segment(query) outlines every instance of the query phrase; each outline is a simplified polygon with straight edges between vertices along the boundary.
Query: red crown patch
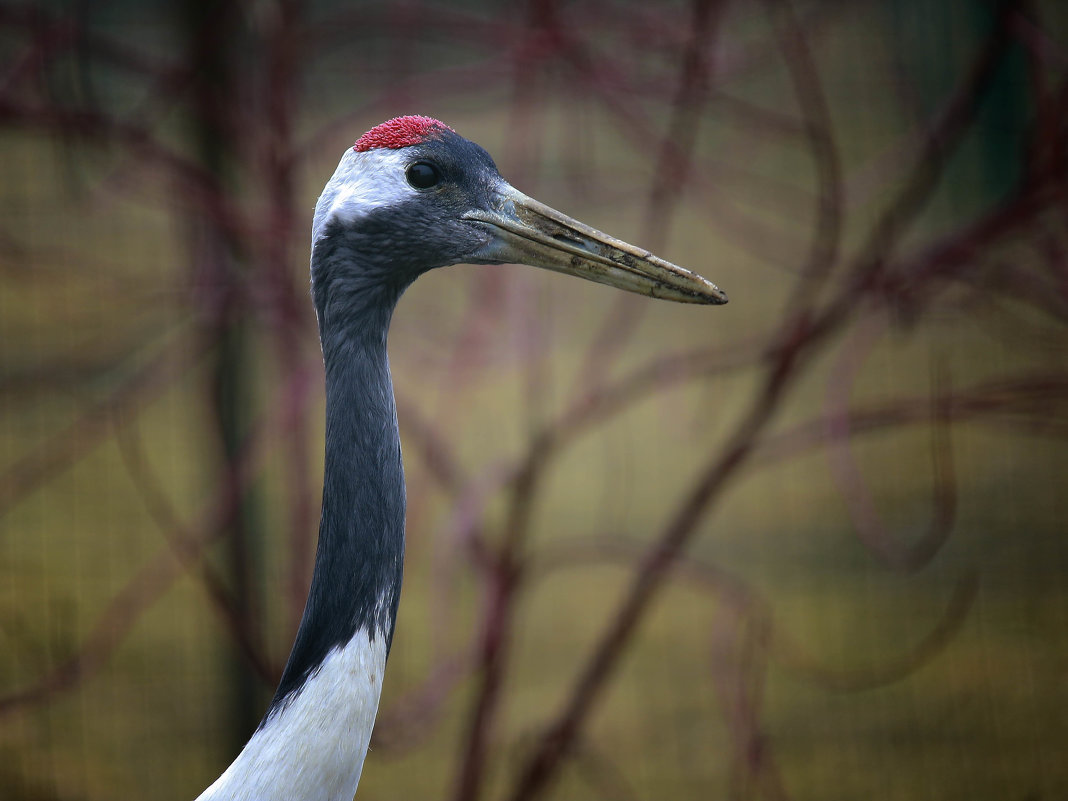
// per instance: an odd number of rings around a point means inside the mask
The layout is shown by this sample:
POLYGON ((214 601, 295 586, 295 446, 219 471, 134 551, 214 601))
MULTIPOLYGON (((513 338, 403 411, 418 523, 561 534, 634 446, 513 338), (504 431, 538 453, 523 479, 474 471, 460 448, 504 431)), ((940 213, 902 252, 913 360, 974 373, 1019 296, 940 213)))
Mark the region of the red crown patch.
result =
POLYGON ((354 151, 361 152, 379 148, 395 149, 421 143, 444 131, 453 131, 450 127, 436 119, 424 116, 413 115, 393 118, 374 127, 360 137, 353 146, 354 151))

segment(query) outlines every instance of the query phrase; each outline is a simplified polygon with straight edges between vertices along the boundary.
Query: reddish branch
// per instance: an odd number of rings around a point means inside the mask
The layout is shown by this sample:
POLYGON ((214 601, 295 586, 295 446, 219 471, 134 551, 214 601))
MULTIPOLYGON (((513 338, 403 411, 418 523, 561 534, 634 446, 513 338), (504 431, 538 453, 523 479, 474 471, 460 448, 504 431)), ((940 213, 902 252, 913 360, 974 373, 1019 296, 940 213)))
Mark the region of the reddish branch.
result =
MULTIPOLYGON (((458 756, 455 800, 478 799, 485 784, 510 667, 509 656, 522 594, 553 559, 582 562, 582 545, 530 559, 531 515, 553 464, 581 436, 654 392, 757 365, 763 368, 760 389, 721 449, 712 455, 652 545, 642 550, 607 541, 591 544, 591 558, 637 561, 627 594, 580 672, 563 707, 540 734, 509 791, 515 801, 543 796, 570 756, 580 774, 605 796, 633 796, 621 772, 581 738, 582 730, 651 603, 670 576, 698 572, 684 552, 727 488, 742 472, 824 445, 842 460, 841 477, 857 475, 846 448, 861 435, 893 426, 931 424, 935 479, 931 526, 919 546, 897 551, 860 483, 847 486, 859 529, 893 563, 915 568, 931 556, 951 530, 955 495, 948 427, 972 420, 1045 436, 1068 437, 1068 377, 1058 372, 1014 375, 961 389, 938 380, 930 393, 867 406, 850 405, 847 390, 854 371, 845 366, 825 415, 771 435, 768 430, 804 370, 862 315, 885 314, 888 306, 916 318, 951 284, 968 284, 1028 303, 1060 322, 1068 318, 1068 275, 1060 226, 1068 212, 1064 182, 1068 81, 1042 83, 1028 179, 1009 201, 916 252, 902 254, 903 242, 942 177, 943 167, 970 126, 1012 32, 1028 46, 1034 75, 1060 58, 1050 40, 1009 2, 1001 3, 990 39, 941 113, 914 138, 901 185, 851 259, 841 253, 845 193, 832 121, 809 35, 789 0, 766 0, 774 36, 796 98, 799 120, 719 95, 719 107, 760 132, 804 140, 815 169, 813 227, 782 322, 772 334, 660 357, 614 380, 606 379, 610 361, 636 320, 623 301, 590 351, 592 380, 552 420, 538 421, 528 447, 513 463, 474 478, 465 471, 443 430, 399 397, 405 432, 436 483, 457 503, 436 580, 439 601, 460 559, 467 558, 485 590, 473 644, 448 653, 408 697, 384 713, 376 737, 399 750, 422 741, 440 718, 447 694, 472 672, 478 675, 458 756), (1048 273, 990 257, 1001 243, 1048 224, 1040 255, 1048 273), (487 530, 486 508, 501 487, 509 493, 506 521, 498 532, 487 530)), ((684 178, 692 180, 732 238, 753 251, 795 254, 803 249, 738 209, 715 192, 716 163, 694 155, 703 105, 711 94, 714 45, 717 82, 763 68, 770 60, 764 43, 747 54, 721 44, 716 34, 722 2, 694 0, 688 26, 628 7, 606 25, 656 38, 665 53, 682 51, 672 68, 643 79, 628 59, 597 51, 568 14, 591 13, 533 1, 527 26, 414 2, 399 11, 342 11, 312 25, 302 19, 298 3, 282 0, 261 21, 265 82, 224 110, 246 131, 264 201, 250 212, 207 168, 167 144, 157 125, 92 108, 66 107, 34 91, 42 74, 77 45, 111 67, 161 88, 158 109, 178 102, 188 75, 169 64, 18 4, 0 3, 0 23, 26 32, 27 41, 0 79, 0 124, 113 147, 130 165, 155 167, 213 225, 217 237, 260 265, 253 288, 234 279, 231 299, 268 325, 282 378, 276 436, 284 440, 289 531, 289 606, 299 611, 310 554, 314 493, 306 476, 310 369, 301 336, 306 290, 289 269, 301 215, 293 204, 302 161, 343 125, 391 110, 398 95, 417 97, 485 88, 485 75, 499 73, 513 80, 514 128, 525 130, 539 99, 546 64, 562 64, 583 95, 595 98, 636 148, 657 142, 657 167, 649 194, 649 239, 663 239, 684 178), (371 34, 496 46, 465 65, 429 74, 413 70, 300 144, 295 142, 299 71, 304 55, 351 44, 352 31, 371 34)), ((773 798, 786 795, 760 724, 764 672, 771 659, 825 686, 849 689, 896 680, 932 656, 960 626, 976 589, 971 578, 959 583, 940 622, 910 653, 869 671, 842 672, 822 666, 773 624, 767 604, 738 579, 712 567, 702 575, 728 603, 713 637, 712 676, 733 744, 732 788, 773 798)), ((0 715, 41 702, 98 670, 144 611, 185 571, 201 576, 211 602, 260 676, 274 673, 261 645, 218 578, 203 566, 203 550, 226 531, 261 459, 243 455, 232 466, 234 474, 196 520, 183 526, 135 441, 119 436, 128 467, 169 545, 115 595, 75 654, 31 686, 0 699, 0 715)), ((10 470, 0 479, 0 514, 102 440, 203 355, 208 342, 157 359, 10 470)), ((453 358, 460 379, 475 367, 485 319, 473 314, 453 358)), ((500 299, 504 284, 483 284, 473 302, 500 299)), ((746 168, 727 163, 721 172, 745 182, 746 168)), ((538 378, 537 349, 532 348, 528 383, 538 378)))
MULTIPOLYGON (((702 118, 715 79, 713 55, 718 38, 718 28, 726 3, 721 0, 692 0, 690 32, 679 60, 678 75, 667 128, 659 139, 657 158, 646 202, 643 240, 651 250, 660 251, 667 239, 670 223, 688 187, 702 118)), ((580 374, 582 387, 595 386, 608 374, 632 337, 647 305, 633 295, 622 293, 616 299, 586 351, 580 374)), ((587 49, 569 42, 571 57, 579 68, 593 75, 595 71, 588 61, 587 49)))
MULTIPOLYGON (((850 396, 859 370, 886 327, 886 317, 872 313, 860 321, 849 333, 828 379, 825 408, 826 427, 829 433, 827 453, 832 475, 839 485, 858 537, 884 565, 893 569, 913 572, 925 566, 937 553, 948 538, 955 521, 956 503, 956 484, 948 426, 936 410, 932 415, 932 457, 934 490, 931 521, 926 532, 906 545, 899 543, 878 513, 859 466, 854 458, 850 441, 850 396)), ((937 403, 949 393, 936 386, 931 403, 937 403)))
MULTIPOLYGON (((242 494, 256 474, 263 455, 263 439, 256 437, 250 440, 239 461, 235 485, 225 484, 202 509, 195 522, 184 527, 176 521, 177 530, 168 533, 169 546, 145 563, 111 599, 88 635, 73 654, 31 686, 0 696, 0 719, 24 707, 45 702, 58 693, 71 688, 90 677, 105 665, 113 652, 125 639, 141 617, 187 570, 196 566, 207 548, 225 534, 240 502, 242 494), (182 531, 197 532, 196 537, 186 536, 182 531)), ((248 655, 263 669, 263 664, 251 650, 248 655)))
POLYGON ((840 436, 847 435, 853 439, 876 431, 913 425, 958 425, 972 422, 1012 429, 1030 436, 1068 438, 1068 373, 1043 371, 1002 377, 969 388, 937 391, 930 395, 893 399, 870 405, 853 406, 848 412, 848 423, 840 429, 827 426, 824 416, 798 424, 763 439, 751 462, 751 467, 775 464, 818 447, 830 445, 840 436))
POLYGON ((712 459, 666 527, 642 559, 624 599, 574 685, 563 710, 548 725, 522 769, 510 798, 525 801, 543 795, 570 751, 595 701, 602 693, 652 599, 665 580, 670 564, 688 543, 728 481, 755 448, 763 430, 784 401, 799 369, 811 358, 818 347, 880 293, 879 281, 898 241, 922 209, 941 176, 946 160, 975 116, 1004 51, 1007 39, 1004 28, 1014 4, 1007 2, 1002 5, 993 30, 973 68, 931 128, 905 184, 880 217, 847 272, 847 280, 823 310, 803 306, 789 311, 777 338, 778 347, 767 364, 763 387, 721 452, 712 459))
POLYGON ((271 664, 266 652, 259 627, 250 627, 243 621, 225 581, 213 565, 201 558, 206 542, 182 522, 144 452, 142 439, 134 423, 118 429, 116 437, 128 475, 174 556, 187 574, 197 577, 213 609, 218 615, 246 660, 267 686, 277 680, 281 670, 271 664))
POLYGON ((796 17, 791 0, 766 0, 788 74, 792 82, 799 109, 806 141, 815 166, 818 200, 809 251, 804 261, 795 292, 789 296, 788 303, 795 308, 808 307, 836 266, 839 254, 844 208, 841 168, 837 145, 833 137, 833 124, 821 80, 804 31, 796 17))
POLYGON ((136 411, 163 393, 201 360, 208 349, 208 343, 193 344, 184 336, 175 336, 142 367, 117 386, 101 401, 88 404, 72 423, 46 440, 32 451, 19 459, 0 476, 0 517, 7 513, 15 504, 85 456, 114 433, 112 421, 132 419, 136 411))
MULTIPOLYGON (((511 499, 500 546, 487 577, 487 596, 484 600, 478 673, 479 683, 466 727, 466 737, 461 749, 461 766, 454 793, 456 801, 479 798, 488 765, 487 744, 492 736, 507 668, 516 609, 522 582, 526 545, 535 501, 550 461, 550 440, 538 436, 532 440, 526 460, 518 470, 511 487, 511 499)), ((679 68, 679 78, 671 123, 662 138, 660 164, 650 194, 652 234, 661 239, 674 207, 668 194, 679 191, 695 145, 699 119, 709 80, 707 55, 722 4, 700 0, 694 0, 694 26, 679 68)), ((538 2, 531 5, 540 40, 573 63, 580 74, 604 81, 606 61, 594 62, 587 48, 564 23, 554 2, 538 2)), ((636 322, 632 304, 622 299, 591 345, 583 374, 596 386, 636 322)))

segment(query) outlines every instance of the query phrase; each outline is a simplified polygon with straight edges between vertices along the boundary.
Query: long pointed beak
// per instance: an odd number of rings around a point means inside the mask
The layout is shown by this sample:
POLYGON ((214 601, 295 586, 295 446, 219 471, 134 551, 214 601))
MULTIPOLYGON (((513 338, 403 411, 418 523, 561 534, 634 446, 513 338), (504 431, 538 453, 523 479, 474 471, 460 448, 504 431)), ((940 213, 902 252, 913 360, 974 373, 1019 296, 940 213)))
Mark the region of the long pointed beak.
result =
POLYGON ((464 215, 464 219, 492 226, 496 238, 485 254, 487 261, 503 263, 522 263, 572 275, 640 294, 680 302, 704 304, 725 304, 727 295, 710 281, 697 274, 659 258, 651 253, 605 234, 527 196, 506 183, 499 188, 500 203, 496 209, 470 211, 464 215))

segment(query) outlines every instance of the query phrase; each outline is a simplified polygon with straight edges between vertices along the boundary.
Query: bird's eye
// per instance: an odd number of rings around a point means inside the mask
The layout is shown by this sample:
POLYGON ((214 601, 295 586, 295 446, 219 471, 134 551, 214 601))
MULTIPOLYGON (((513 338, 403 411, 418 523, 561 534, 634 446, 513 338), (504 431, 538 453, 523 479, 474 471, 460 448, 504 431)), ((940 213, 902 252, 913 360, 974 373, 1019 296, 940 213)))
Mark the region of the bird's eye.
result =
POLYGON ((434 165, 425 161, 421 161, 411 164, 406 171, 406 179, 411 186, 417 189, 428 189, 438 184, 440 180, 440 174, 438 168, 434 165))

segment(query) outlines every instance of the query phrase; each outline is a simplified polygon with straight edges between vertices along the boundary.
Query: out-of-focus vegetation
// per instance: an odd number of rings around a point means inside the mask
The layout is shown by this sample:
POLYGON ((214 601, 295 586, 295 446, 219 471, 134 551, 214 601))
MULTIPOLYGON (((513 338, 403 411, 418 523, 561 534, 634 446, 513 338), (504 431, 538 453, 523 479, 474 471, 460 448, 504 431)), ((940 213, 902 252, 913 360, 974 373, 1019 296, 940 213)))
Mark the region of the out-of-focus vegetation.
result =
POLYGON ((1058 799, 1068 797, 1068 499, 1068 225, 1068 26, 1061 3, 787 2, 443 4, 172 3, 0 3, 0 801, 194 797, 235 756, 268 700, 299 618, 314 548, 321 470, 321 363, 305 281, 313 201, 344 148, 371 125, 399 113, 433 114, 490 150, 506 178, 539 199, 711 277, 730 293, 730 305, 709 310, 647 301, 524 267, 453 267, 422 277, 401 302, 390 335, 410 495, 406 581, 374 746, 363 773, 360 798, 759 799, 1058 799), (502 693, 477 727, 471 712, 486 695, 483 626, 497 613, 487 595, 503 563, 523 577, 507 608, 502 693), (614 653, 608 641, 637 576, 649 575, 653 544, 680 550, 614 653), (530 776, 575 699, 591 701, 544 786, 530 776), (611 656, 593 691, 576 689, 597 652, 611 656), (470 764, 477 736, 489 742, 484 761, 470 764))

